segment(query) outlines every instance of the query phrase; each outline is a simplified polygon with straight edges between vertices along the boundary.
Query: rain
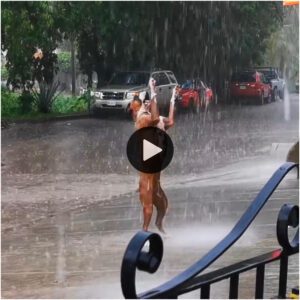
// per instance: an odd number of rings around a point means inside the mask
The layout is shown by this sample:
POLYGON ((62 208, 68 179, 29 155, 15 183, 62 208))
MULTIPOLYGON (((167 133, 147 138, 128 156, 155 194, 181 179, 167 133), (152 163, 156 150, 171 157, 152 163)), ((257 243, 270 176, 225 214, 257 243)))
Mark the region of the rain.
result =
MULTIPOLYGON (((149 11, 149 31, 146 37, 152 40, 153 58, 144 47, 138 55, 136 67, 146 59, 145 66, 151 67, 153 63, 161 62, 163 69, 172 70, 179 66, 174 73, 180 85, 184 80, 200 77, 214 92, 214 101, 198 113, 176 108, 175 125, 167 131, 174 145, 174 156, 169 166, 162 171, 161 182, 169 201, 169 208, 165 222, 166 234, 159 233, 152 220, 149 230, 160 234, 164 244, 164 253, 161 265, 155 275, 137 271, 137 291, 143 292, 163 283, 180 273, 208 252, 230 231, 270 177, 286 160, 287 152, 299 138, 299 95, 296 91, 291 69, 300 50, 295 45, 299 45, 298 8, 284 14, 283 23, 289 27, 278 27, 271 39, 279 35, 285 38, 265 51, 263 61, 269 65, 277 63, 286 84, 282 99, 262 105, 255 103, 230 103, 228 76, 245 63, 238 60, 228 68, 228 61, 245 50, 245 45, 232 49, 238 34, 232 28, 247 32, 240 24, 230 23, 236 7, 230 2, 183 2, 178 4, 171 13, 167 13, 169 2, 149 11), (289 51, 283 58, 274 56, 277 48, 286 45, 289 51), (180 27, 191 28, 184 45, 180 27), (220 17, 220 21, 204 16, 207 12, 220 17), (209 35, 205 43, 201 43, 201 35, 209 35), (155 22, 159 22, 162 32, 158 32, 155 22), (171 18, 178 14, 178 24, 171 18), (210 47, 221 47, 216 51, 211 51, 210 47), (186 56, 181 55, 186 46, 186 56), (186 62, 190 60, 194 62, 192 66, 186 62)), ((129 162, 126 155, 127 142, 135 130, 131 116, 121 111, 110 110, 93 115, 87 114, 79 117, 37 121, 10 120, 1 133, 1 203, 1 266, 2 270, 1 289, 3 298, 58 298, 62 299, 123 298, 120 282, 120 270, 123 256, 130 239, 142 228, 143 218, 138 189, 139 173, 129 162)), ((291 172, 274 193, 258 216, 240 240, 207 270, 210 271, 279 248, 276 236, 276 219, 281 206, 285 203, 297 204, 299 200, 299 183, 296 172, 291 172)), ((276 297, 278 281, 278 262, 266 266, 265 298, 276 297)), ((254 298, 255 272, 246 272, 240 278, 240 298, 254 298)), ((290 256, 288 280, 288 292, 299 283, 299 255, 290 256)), ((132 26, 130 16, 118 21, 119 12, 112 1, 107 7, 110 17, 120 28, 132 26)), ((228 281, 223 281, 212 287, 211 298, 228 298, 228 281)), ((115 38, 111 45, 112 55, 118 57, 121 40, 115 38)), ((133 47, 141 44, 141 34, 137 31, 128 41, 133 47)), ((122 67, 129 68, 133 62, 133 58, 125 58, 122 67)), ((186 294, 183 298, 199 298, 199 291, 186 294)), ((127 57, 133 55, 133 50, 129 46, 125 49, 127 57)), ((100 48, 99 53, 104 56, 108 48, 100 48)), ((99 84, 103 77, 96 76, 99 84)), ((141 2, 141 8, 147 5, 141 2)))

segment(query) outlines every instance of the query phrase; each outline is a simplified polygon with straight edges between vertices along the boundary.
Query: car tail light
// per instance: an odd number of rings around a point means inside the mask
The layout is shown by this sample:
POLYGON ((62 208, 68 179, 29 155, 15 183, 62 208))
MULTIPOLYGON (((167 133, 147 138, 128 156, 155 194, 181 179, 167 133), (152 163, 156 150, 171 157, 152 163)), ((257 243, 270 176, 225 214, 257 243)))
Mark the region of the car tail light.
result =
POLYGON ((237 83, 234 85, 239 86, 239 84, 237 83))
POLYGON ((255 88, 255 84, 251 84, 250 87, 255 88))

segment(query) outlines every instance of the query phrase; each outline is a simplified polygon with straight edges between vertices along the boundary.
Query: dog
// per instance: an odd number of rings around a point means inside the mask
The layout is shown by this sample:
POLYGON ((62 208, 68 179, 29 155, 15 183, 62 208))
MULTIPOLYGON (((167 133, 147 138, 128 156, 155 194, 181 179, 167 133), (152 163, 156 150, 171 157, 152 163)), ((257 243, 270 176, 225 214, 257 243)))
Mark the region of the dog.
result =
MULTIPOLYGON (((286 159, 287 162, 293 162, 297 164, 299 164, 299 141, 297 141, 290 149, 288 152, 286 159)), ((299 168, 298 166, 297 173, 297 177, 299 180, 299 168)))

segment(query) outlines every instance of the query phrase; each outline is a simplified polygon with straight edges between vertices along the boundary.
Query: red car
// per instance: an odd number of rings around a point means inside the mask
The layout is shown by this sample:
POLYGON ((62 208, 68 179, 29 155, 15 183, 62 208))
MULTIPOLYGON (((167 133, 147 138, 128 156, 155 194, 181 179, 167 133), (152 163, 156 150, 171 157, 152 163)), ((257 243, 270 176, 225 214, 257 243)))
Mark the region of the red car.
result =
POLYGON ((235 73, 232 76, 230 88, 230 92, 231 98, 234 103, 238 103, 242 100, 254 100, 259 101, 260 104, 264 104, 266 101, 271 103, 272 91, 271 86, 265 78, 263 74, 254 70, 255 71, 246 71, 235 73))
POLYGON ((196 79, 195 82, 196 82, 197 90, 198 90, 200 95, 201 106, 204 110, 206 108, 213 103, 213 93, 212 89, 207 86, 202 80, 198 79, 196 79))
POLYGON ((177 105, 182 109, 188 109, 195 113, 199 113, 201 109, 207 108, 209 104, 213 101, 213 95, 212 90, 205 85, 204 82, 198 79, 193 80, 189 80, 184 83, 181 87, 179 91, 179 95, 177 99, 177 105))
POLYGON ((199 92, 196 88, 194 83, 190 79, 183 84, 181 86, 179 90, 179 94, 177 98, 177 106, 181 109, 187 109, 193 112, 198 113, 200 110, 200 105, 201 105, 200 101, 199 92))

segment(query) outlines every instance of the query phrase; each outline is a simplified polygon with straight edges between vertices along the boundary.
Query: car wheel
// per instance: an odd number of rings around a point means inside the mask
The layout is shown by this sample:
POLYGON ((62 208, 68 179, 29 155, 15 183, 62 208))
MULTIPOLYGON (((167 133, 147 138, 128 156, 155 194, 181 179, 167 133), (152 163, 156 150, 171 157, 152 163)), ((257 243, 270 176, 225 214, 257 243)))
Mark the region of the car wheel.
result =
POLYGON ((272 101, 272 94, 271 92, 268 94, 267 101, 269 103, 273 102, 272 101))
POLYGON ((195 102, 193 98, 190 98, 189 101, 189 112, 194 114, 197 113, 197 108, 195 102))
POLYGON ((262 92, 259 99, 261 105, 264 105, 264 96, 262 92))
POLYGON ((101 112, 102 112, 100 108, 94 106, 91 108, 91 112, 92 116, 96 117, 100 117, 101 116, 101 112))
POLYGON ((199 100, 196 104, 195 101, 193 101, 193 106, 194 106, 193 110, 194 108, 194 113, 199 114, 201 110, 201 109, 200 105, 201 107, 199 100))
POLYGON ((273 98, 271 99, 275 102, 279 100, 279 92, 276 86, 273 93, 273 98))
POLYGON ((279 93, 279 98, 282 100, 284 100, 284 95, 285 87, 284 87, 279 91, 278 95, 279 93))
POLYGON ((234 104, 237 105, 241 105, 241 101, 239 97, 235 97, 234 100, 234 104))

